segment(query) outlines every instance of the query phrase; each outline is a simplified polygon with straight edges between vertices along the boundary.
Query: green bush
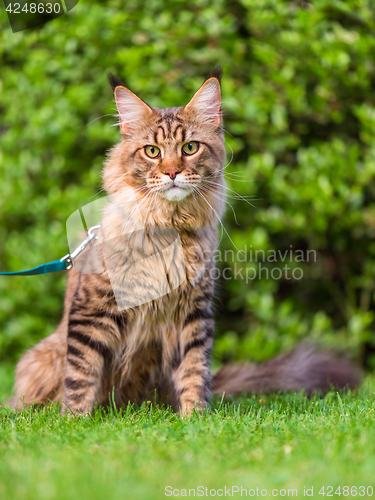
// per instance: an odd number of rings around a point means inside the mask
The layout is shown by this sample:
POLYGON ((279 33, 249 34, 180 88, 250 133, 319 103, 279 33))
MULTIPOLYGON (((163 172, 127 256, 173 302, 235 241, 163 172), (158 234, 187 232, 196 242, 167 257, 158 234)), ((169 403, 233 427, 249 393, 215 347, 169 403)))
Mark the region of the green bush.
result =
MULTIPOLYGON (((247 249, 247 262, 227 261, 234 279, 234 263, 252 273, 259 263, 250 260, 250 250, 303 251, 314 250, 316 257, 308 262, 289 262, 291 268, 302 268, 303 279, 221 280, 218 293, 218 334, 215 353, 217 363, 229 358, 263 360, 309 336, 333 345, 373 364, 372 352, 375 347, 374 325, 375 189, 375 62, 375 4, 369 0, 295 2, 276 0, 204 0, 165 2, 161 0, 89 2, 82 1, 68 14, 39 28, 13 34, 5 17, 0 20, 0 106, 1 128, 0 171, 0 262, 2 270, 20 270, 63 256, 67 251, 65 219, 79 207, 93 200, 100 187, 101 164, 106 151, 120 138, 111 114, 115 113, 113 96, 104 76, 109 70, 120 76, 130 88, 151 104, 161 107, 185 104, 210 70, 218 61, 224 67, 223 94, 228 160, 233 150, 233 162, 227 167, 229 187, 242 197, 253 196, 252 206, 231 191, 229 200, 237 217, 238 226, 230 206, 223 222, 232 242, 224 231, 221 250, 247 249)), ((35 277, 0 278, 0 359, 16 360, 20 353, 53 330, 61 314, 65 275, 61 274, 35 277)), ((261 262, 270 271, 281 263, 261 262)))

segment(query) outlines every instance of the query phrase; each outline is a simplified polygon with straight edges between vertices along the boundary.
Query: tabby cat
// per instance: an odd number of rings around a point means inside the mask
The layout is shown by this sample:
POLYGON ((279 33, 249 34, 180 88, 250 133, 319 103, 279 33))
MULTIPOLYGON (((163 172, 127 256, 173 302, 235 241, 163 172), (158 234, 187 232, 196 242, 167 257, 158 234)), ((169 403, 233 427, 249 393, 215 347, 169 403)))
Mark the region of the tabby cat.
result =
POLYGON ((224 212, 225 186, 223 173, 225 158, 224 138, 222 125, 220 76, 217 72, 209 77, 188 103, 182 107, 159 109, 148 105, 129 90, 114 75, 110 76, 120 120, 121 141, 111 151, 105 163, 103 173, 104 188, 110 196, 110 201, 103 214, 106 236, 116 243, 116 256, 125 252, 122 235, 130 231, 129 227, 162 227, 176 230, 181 243, 186 279, 167 294, 133 307, 119 307, 108 270, 98 273, 83 273, 73 268, 69 273, 63 318, 56 331, 25 354, 17 366, 14 405, 62 401, 62 411, 83 414, 92 412, 94 406, 109 403, 109 393, 118 406, 133 402, 140 404, 154 397, 178 410, 182 416, 207 408, 211 393, 232 394, 286 390, 325 390, 332 384, 341 387, 358 383, 358 373, 350 364, 331 355, 306 346, 262 365, 234 366, 225 367, 210 379, 210 359, 214 333, 214 318, 212 304, 214 289, 213 279, 214 255, 218 239, 217 224, 224 212), (138 210, 133 208, 135 198, 138 210))

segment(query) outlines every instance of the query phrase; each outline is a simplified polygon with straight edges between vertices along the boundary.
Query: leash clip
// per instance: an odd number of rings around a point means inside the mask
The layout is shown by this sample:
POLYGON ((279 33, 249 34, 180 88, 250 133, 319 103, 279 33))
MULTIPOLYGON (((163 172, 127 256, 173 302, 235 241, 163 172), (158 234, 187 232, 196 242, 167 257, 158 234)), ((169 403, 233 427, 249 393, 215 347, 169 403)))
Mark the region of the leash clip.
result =
POLYGON ((66 270, 70 270, 73 266, 73 262, 72 261, 71 256, 72 255, 68 254, 66 255, 59 260, 62 262, 66 261, 67 267, 66 265, 66 270))
POLYGON ((93 240, 98 238, 97 234, 94 232, 92 232, 96 229, 100 229, 100 225, 95 225, 88 229, 87 233, 88 235, 84 241, 70 254, 65 255, 65 256, 60 259, 61 262, 66 261, 67 265, 66 270, 70 270, 73 266, 73 264, 76 259, 86 248, 92 241, 93 240))

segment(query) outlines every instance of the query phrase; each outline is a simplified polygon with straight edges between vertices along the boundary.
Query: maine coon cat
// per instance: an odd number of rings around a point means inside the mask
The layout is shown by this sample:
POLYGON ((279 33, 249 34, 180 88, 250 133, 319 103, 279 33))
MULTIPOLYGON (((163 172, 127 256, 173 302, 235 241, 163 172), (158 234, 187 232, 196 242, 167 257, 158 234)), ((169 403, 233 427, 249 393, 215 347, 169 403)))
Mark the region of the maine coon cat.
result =
POLYGON ((153 399, 156 391, 159 401, 172 405, 182 415, 189 415, 195 409, 200 410, 207 407, 211 393, 228 394, 256 391, 301 390, 328 389, 330 384, 340 387, 357 384, 358 374, 352 366, 326 352, 316 352, 313 348, 303 347, 262 365, 234 366, 225 367, 210 379, 210 360, 214 334, 214 316, 212 302, 214 294, 213 269, 215 264, 213 257, 218 242, 217 225, 224 212, 225 198, 225 183, 223 173, 225 161, 224 135, 222 125, 220 75, 216 73, 207 79, 188 103, 182 107, 160 109, 149 106, 128 89, 116 77, 110 76, 120 120, 121 141, 110 152, 103 169, 103 186, 112 199, 102 215, 107 237, 116 243, 116 255, 123 256, 122 235, 141 222, 144 228, 171 228, 177 231, 182 248, 186 279, 169 293, 143 304, 123 309, 118 306, 108 270, 98 273, 85 273, 72 269, 69 274, 62 321, 55 332, 26 353, 17 365, 15 405, 62 401, 62 410, 80 414, 90 413, 96 404, 107 404, 111 393, 117 405, 153 399))

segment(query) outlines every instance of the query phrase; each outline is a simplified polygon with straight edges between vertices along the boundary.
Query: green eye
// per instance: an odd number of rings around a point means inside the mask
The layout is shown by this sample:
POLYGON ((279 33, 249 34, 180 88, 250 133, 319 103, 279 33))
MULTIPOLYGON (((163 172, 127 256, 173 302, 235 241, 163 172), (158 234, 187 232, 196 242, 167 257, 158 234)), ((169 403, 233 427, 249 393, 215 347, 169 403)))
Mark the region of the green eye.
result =
POLYGON ((147 145, 149 146, 145 146, 145 152, 147 156, 151 158, 155 158, 159 156, 160 152, 160 150, 158 147, 151 145, 147 145))
POLYGON ((199 143, 197 142, 188 142, 182 146, 182 152, 187 155, 192 155, 198 151, 199 147, 199 143))

